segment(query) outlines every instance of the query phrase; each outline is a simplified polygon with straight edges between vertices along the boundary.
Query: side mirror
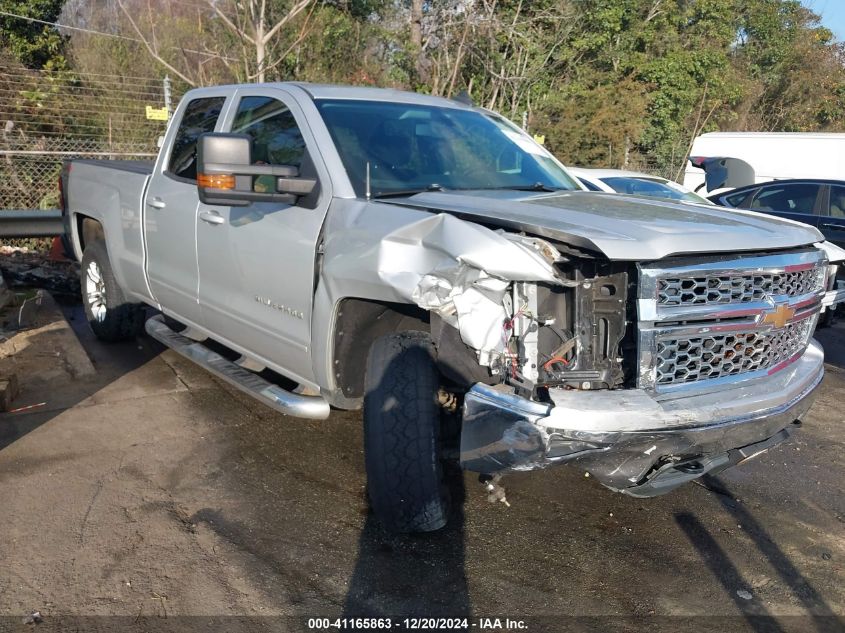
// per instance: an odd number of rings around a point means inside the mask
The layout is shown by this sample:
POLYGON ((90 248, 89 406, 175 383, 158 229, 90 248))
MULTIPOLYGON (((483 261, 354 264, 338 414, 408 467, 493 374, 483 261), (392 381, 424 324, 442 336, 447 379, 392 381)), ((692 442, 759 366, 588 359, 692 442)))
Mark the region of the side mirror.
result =
POLYGON ((205 204, 220 204, 230 206, 245 206, 253 202, 278 202, 293 205, 298 197, 310 194, 318 184, 315 179, 300 178, 297 167, 278 165, 254 165, 252 159, 253 140, 248 135, 213 133, 199 136, 197 151, 197 183, 199 198, 205 204), (255 179, 260 176, 268 177, 273 184, 270 191, 255 191, 255 179))
POLYGON ((706 190, 710 192, 724 188, 735 188, 755 184, 755 171, 749 163, 740 159, 723 157, 691 157, 689 160, 692 165, 705 171, 705 180, 706 190))

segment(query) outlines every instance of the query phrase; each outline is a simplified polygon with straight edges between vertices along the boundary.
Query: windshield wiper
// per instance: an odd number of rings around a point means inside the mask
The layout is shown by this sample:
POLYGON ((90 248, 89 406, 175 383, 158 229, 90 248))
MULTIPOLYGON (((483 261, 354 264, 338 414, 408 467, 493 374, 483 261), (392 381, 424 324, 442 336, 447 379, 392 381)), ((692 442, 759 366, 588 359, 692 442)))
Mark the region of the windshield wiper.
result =
POLYGON ((459 191, 508 191, 553 192, 569 190, 563 187, 555 187, 539 182, 528 185, 489 186, 469 187, 450 187, 449 189, 439 184, 431 184, 424 188, 395 191, 376 192, 371 196, 374 199, 397 197, 406 197, 426 192, 459 191))
POLYGON ((427 192, 439 192, 447 190, 441 185, 434 183, 423 188, 395 191, 391 191, 377 192, 371 195, 373 199, 377 199, 395 197, 406 197, 427 192))
POLYGON ((550 192, 554 192, 564 190, 566 189, 562 187, 554 187, 540 182, 536 182, 530 185, 518 185, 495 187, 489 189, 504 190, 527 191, 550 192))
POLYGON ((519 191, 554 192, 568 190, 570 190, 564 187, 555 187, 539 182, 534 182, 536 183, 525 185, 488 186, 485 186, 457 188, 456 190, 462 190, 493 191, 508 191, 506 190, 519 191))

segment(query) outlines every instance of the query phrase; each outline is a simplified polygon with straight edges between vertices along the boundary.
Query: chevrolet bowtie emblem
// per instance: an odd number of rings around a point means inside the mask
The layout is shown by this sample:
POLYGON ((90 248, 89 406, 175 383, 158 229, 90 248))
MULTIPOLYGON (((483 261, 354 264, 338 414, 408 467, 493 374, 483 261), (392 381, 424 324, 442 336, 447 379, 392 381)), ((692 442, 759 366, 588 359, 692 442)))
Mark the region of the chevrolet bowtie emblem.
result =
POLYGON ((796 310, 785 304, 779 304, 777 307, 769 311, 765 312, 762 319, 762 323, 772 325, 775 329, 779 329, 785 326, 794 317, 796 310))

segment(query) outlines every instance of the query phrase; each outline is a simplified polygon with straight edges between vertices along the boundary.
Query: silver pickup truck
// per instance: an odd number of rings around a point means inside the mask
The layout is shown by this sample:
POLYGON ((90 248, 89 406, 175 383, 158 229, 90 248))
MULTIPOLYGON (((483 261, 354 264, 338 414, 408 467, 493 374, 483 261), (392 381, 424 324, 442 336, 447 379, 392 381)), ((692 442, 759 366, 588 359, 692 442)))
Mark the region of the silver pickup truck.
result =
POLYGON ((446 524, 450 502, 444 474, 452 464, 487 475, 573 463, 613 490, 639 497, 654 496, 752 457, 787 438, 809 408, 823 375, 823 352, 812 336, 829 291, 834 252, 811 227, 755 213, 584 191, 556 159, 517 127, 495 113, 458 102, 399 91, 293 83, 202 88, 187 93, 172 118, 156 163, 76 160, 63 171, 64 206, 76 255, 81 261, 85 311, 95 334, 107 342, 132 337, 143 331, 285 415, 329 419, 331 408, 363 410, 366 467, 371 505, 384 524, 395 531, 432 531, 446 524), (147 319, 145 305, 161 312, 147 319))

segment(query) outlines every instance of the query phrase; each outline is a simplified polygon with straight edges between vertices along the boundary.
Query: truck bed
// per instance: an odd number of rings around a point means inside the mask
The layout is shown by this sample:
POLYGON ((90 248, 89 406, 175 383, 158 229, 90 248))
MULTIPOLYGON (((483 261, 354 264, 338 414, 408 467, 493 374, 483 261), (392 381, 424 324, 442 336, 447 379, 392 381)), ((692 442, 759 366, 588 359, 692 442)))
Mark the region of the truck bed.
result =
POLYGON ((118 160, 96 159, 76 159, 71 162, 75 165, 80 164, 92 165, 99 167, 140 174, 146 176, 152 173, 155 162, 154 160, 118 160))
MULTIPOLYGON (((135 300, 149 300, 144 273, 143 220, 143 199, 155 162, 131 160, 124 161, 83 159, 70 161, 65 191, 66 199, 66 212, 73 218, 70 223, 72 232, 79 231, 78 215, 93 219, 100 223, 111 240, 109 244, 112 266, 118 282, 127 294, 135 300)), ((74 252, 79 259, 82 255, 79 235, 74 236, 74 252)))

